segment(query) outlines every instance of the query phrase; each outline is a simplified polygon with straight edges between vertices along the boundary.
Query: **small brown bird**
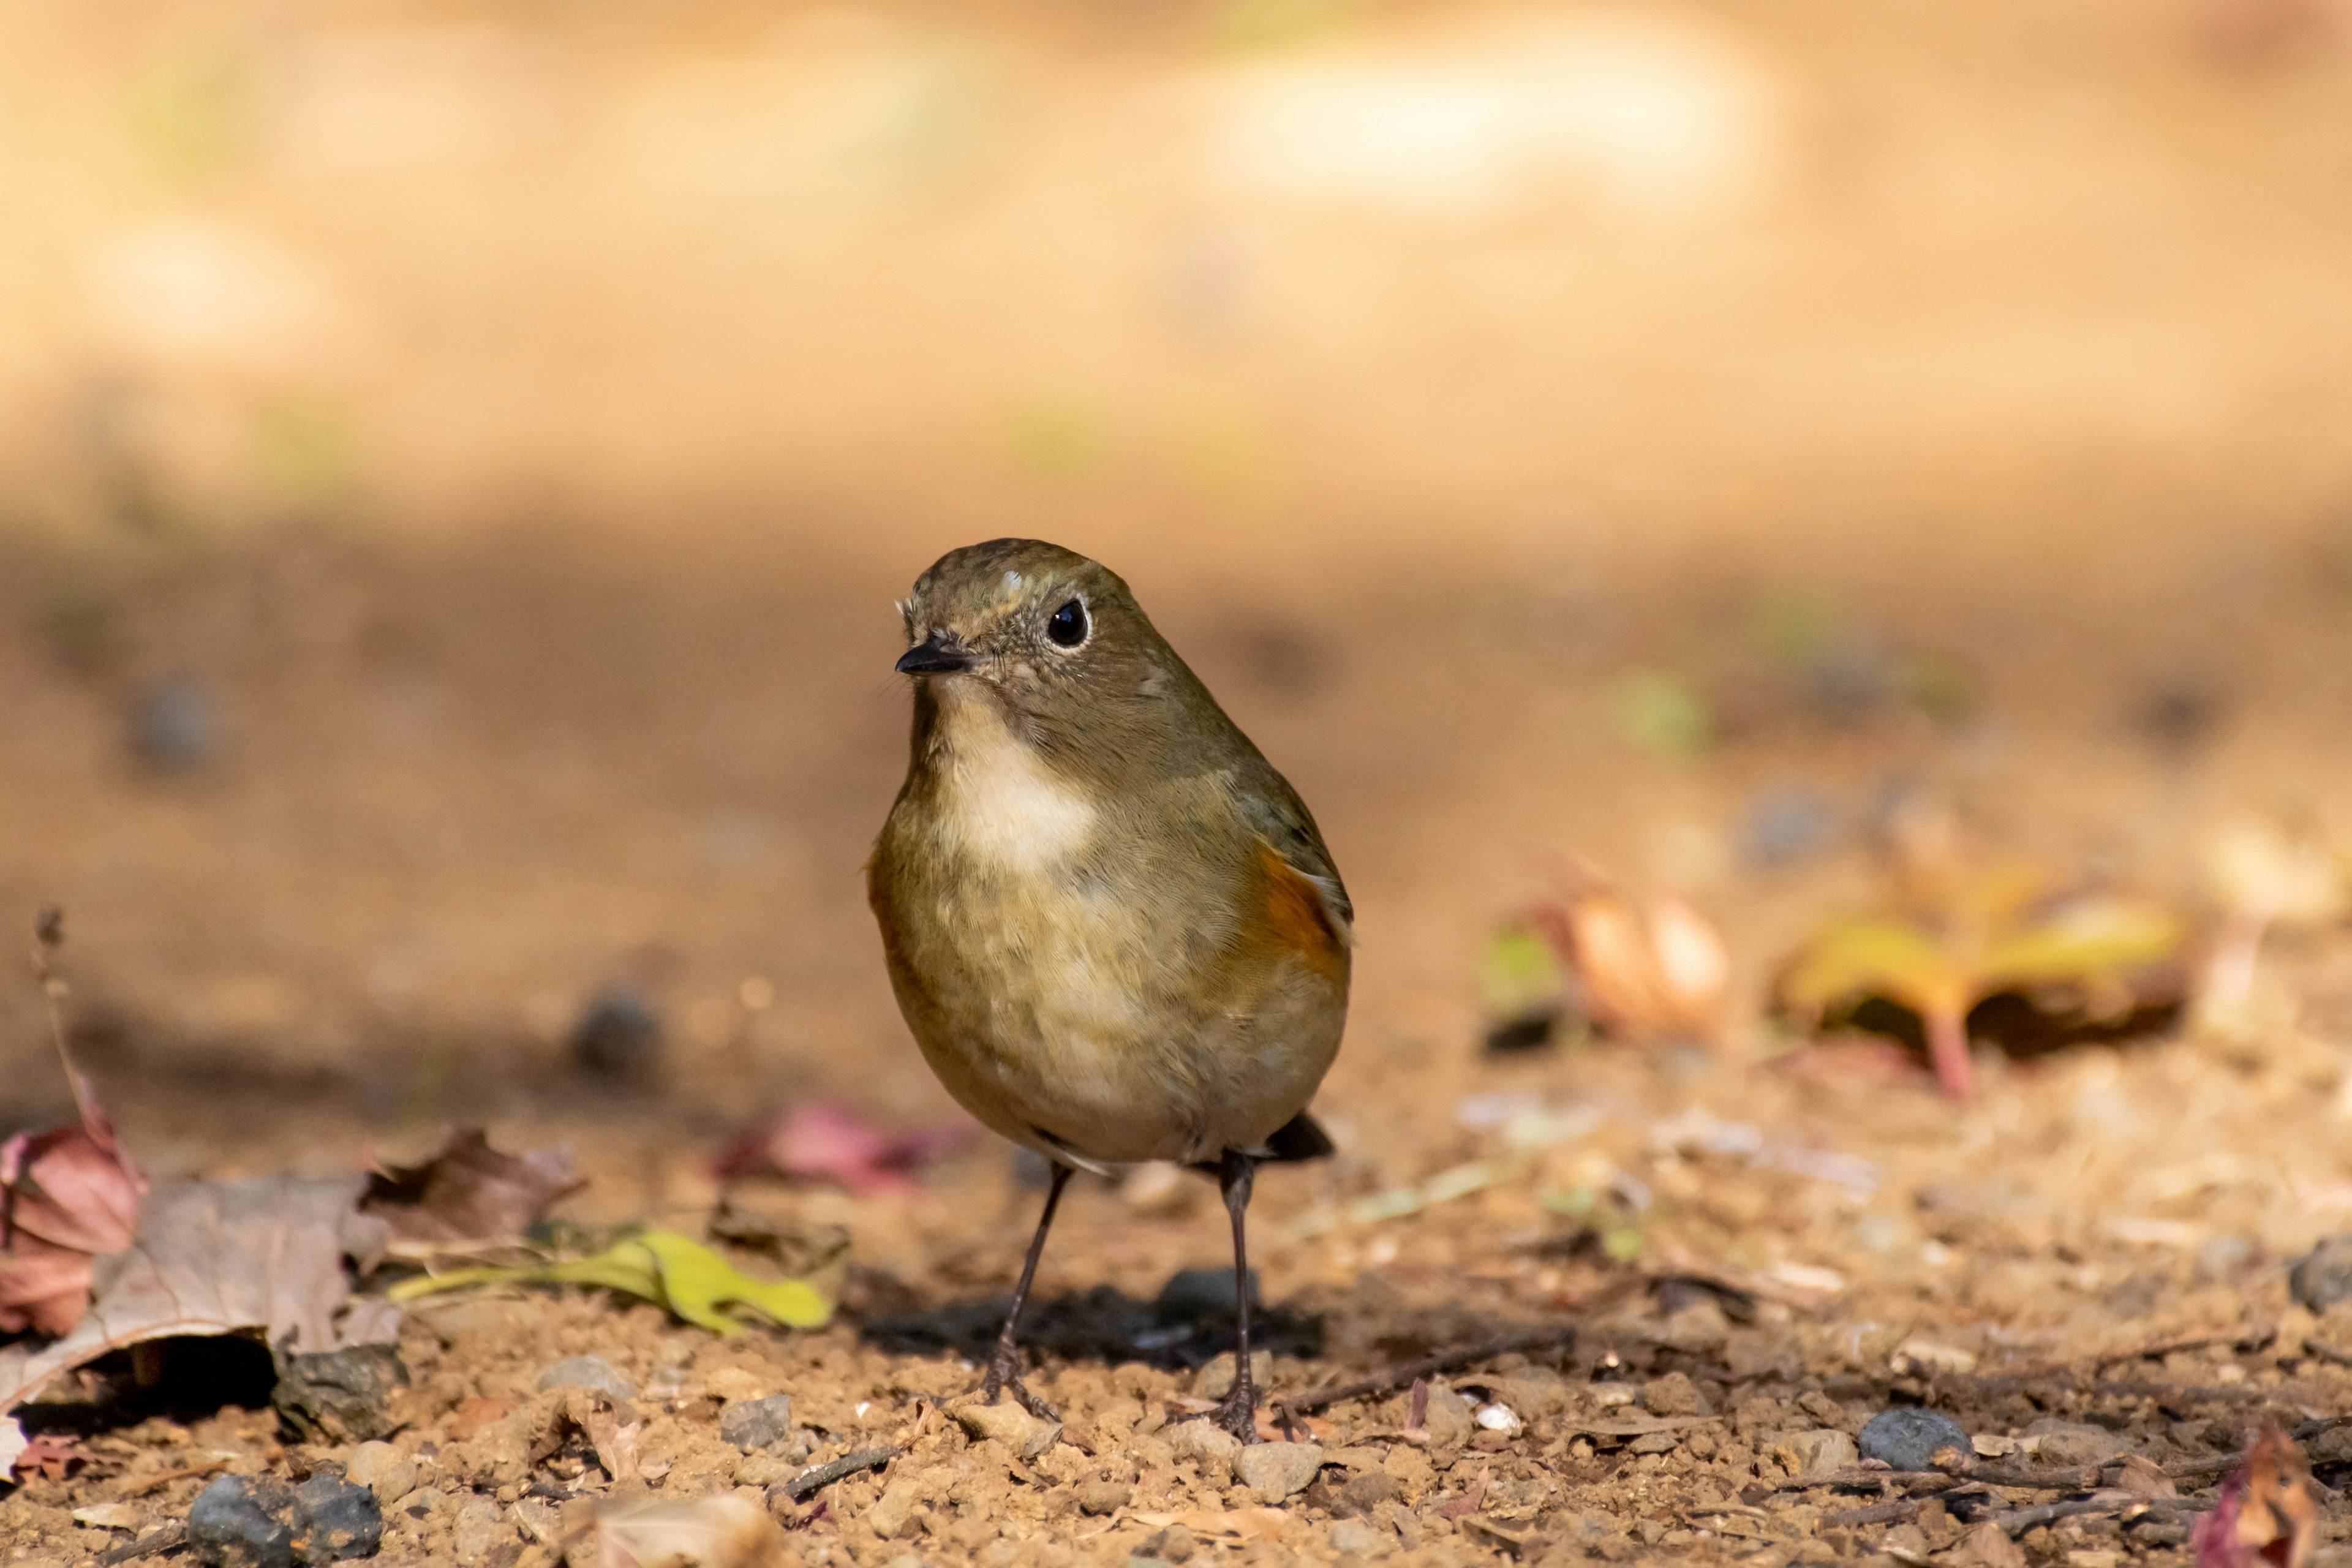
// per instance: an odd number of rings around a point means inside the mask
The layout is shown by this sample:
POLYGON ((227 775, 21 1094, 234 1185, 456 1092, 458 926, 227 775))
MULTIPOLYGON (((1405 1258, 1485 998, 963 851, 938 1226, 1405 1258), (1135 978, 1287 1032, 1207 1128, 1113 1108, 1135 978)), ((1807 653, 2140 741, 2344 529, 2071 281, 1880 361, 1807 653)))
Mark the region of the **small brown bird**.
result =
POLYGON ((1234 1246, 1238 1351, 1235 1384, 1214 1419, 1244 1442, 1255 1440, 1244 1218, 1256 1163, 1327 1155, 1330 1141, 1306 1110, 1340 1044, 1349 981, 1352 908, 1310 812, 1151 625, 1121 579, 1097 563, 1041 541, 999 540, 951 552, 922 574, 902 609, 910 647, 896 668, 916 679, 909 770, 869 864, 869 892, 898 1003, 930 1066, 952 1095, 982 1122, 1048 1160, 1052 1184, 982 1387, 992 1404, 1006 1385, 1033 1411, 1045 1408, 1021 1384, 1015 1330, 1059 1199, 1071 1173, 1167 1159, 1215 1173, 1229 1212, 1234 1246))

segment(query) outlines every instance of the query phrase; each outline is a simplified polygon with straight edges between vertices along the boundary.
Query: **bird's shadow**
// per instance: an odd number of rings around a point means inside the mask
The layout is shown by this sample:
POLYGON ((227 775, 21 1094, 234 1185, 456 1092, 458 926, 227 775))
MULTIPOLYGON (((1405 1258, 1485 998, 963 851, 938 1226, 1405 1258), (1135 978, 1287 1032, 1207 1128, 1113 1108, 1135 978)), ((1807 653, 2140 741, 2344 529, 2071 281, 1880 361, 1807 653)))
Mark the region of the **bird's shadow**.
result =
MULTIPOLYGON (((1105 1284, 1081 1293, 1032 1299, 1022 1318, 1019 1339, 1026 1351, 1068 1362, 1140 1363, 1165 1370, 1194 1370, 1234 1344, 1234 1279, 1230 1270, 1185 1270, 1173 1277, 1155 1300, 1142 1300, 1105 1284)), ((924 1304, 905 1297, 873 1302, 859 1322, 860 1336, 869 1344, 897 1353, 957 1352, 976 1363, 986 1360, 1010 1304, 1009 1294, 924 1304)), ((1320 1317, 1257 1304, 1254 1296, 1251 1317, 1252 1348, 1286 1357, 1315 1358, 1322 1353, 1325 1330, 1320 1317)))

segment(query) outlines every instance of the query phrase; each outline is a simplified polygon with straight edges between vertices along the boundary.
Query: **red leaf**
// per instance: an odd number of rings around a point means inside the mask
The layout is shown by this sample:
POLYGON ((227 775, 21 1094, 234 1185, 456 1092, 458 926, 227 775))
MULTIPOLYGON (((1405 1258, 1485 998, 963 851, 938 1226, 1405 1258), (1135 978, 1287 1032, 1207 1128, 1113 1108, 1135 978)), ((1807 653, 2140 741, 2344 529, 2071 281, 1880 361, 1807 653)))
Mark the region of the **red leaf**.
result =
POLYGON ((62 1439, 51 1434, 44 1433, 31 1437, 12 1464, 10 1473, 17 1478, 63 1480, 89 1462, 91 1457, 69 1439, 62 1439))
POLYGON ((2315 1543, 2316 1508, 2304 1457, 2284 1432, 2270 1426, 2255 1439, 2240 1468, 2221 1487, 2215 1509, 2198 1518, 2191 1541, 2199 1568, 2255 1568, 2259 1563, 2279 1568, 2303 1568, 2315 1543))
POLYGON ((723 1180, 761 1173, 775 1173, 796 1179, 834 1181, 861 1195, 913 1190, 912 1171, 946 1154, 970 1139, 971 1124, 959 1121, 890 1134, 882 1131, 848 1107, 828 1102, 807 1102, 744 1132, 718 1158, 717 1172, 723 1180))

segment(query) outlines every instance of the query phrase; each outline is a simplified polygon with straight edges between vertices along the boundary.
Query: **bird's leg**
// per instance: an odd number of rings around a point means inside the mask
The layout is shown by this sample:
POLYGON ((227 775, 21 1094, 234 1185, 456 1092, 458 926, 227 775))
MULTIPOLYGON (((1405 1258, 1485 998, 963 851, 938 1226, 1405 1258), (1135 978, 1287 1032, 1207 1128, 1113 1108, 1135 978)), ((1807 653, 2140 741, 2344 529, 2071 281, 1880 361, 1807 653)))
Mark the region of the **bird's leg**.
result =
POLYGON ((1072 1167, 1055 1161, 1052 1163, 1050 1184, 1038 1226, 1031 1241, 1007 1317, 999 1333, 982 1384, 983 1403, 994 1405, 1008 1386, 1018 1402, 1033 1415, 1044 1419, 1059 1419, 1051 1407, 1027 1389, 1021 1377, 1021 1361, 1016 1343, 1017 1326, 1041 1258, 1048 1232, 1066 1185, 1073 1173, 1072 1167))
POLYGON ((1234 1380, 1228 1395, 1210 1415, 1212 1422, 1245 1444, 1256 1441, 1255 1415, 1256 1399, 1252 1373, 1249 1323, 1249 1272, 1246 1258, 1244 1215, 1254 1184, 1255 1161, 1248 1155, 1228 1148, 1223 1155, 1218 1173, 1221 1190, 1232 1222, 1236 1291, 1236 1362, 1234 1380))

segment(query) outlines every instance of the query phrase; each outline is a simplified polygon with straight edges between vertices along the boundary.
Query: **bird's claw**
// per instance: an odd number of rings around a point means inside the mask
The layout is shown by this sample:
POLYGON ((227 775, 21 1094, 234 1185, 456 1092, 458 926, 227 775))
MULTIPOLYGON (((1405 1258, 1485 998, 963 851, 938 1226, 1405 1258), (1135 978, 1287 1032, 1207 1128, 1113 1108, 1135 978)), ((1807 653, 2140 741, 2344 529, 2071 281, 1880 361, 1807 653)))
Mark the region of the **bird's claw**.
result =
POLYGON ((1020 1359, 1014 1347, 1000 1343, 992 1356, 981 1390, 982 1404, 995 1405, 1007 1391, 1029 1415, 1043 1420, 1058 1422, 1061 1417, 1053 1406, 1028 1389, 1021 1375, 1020 1359))

